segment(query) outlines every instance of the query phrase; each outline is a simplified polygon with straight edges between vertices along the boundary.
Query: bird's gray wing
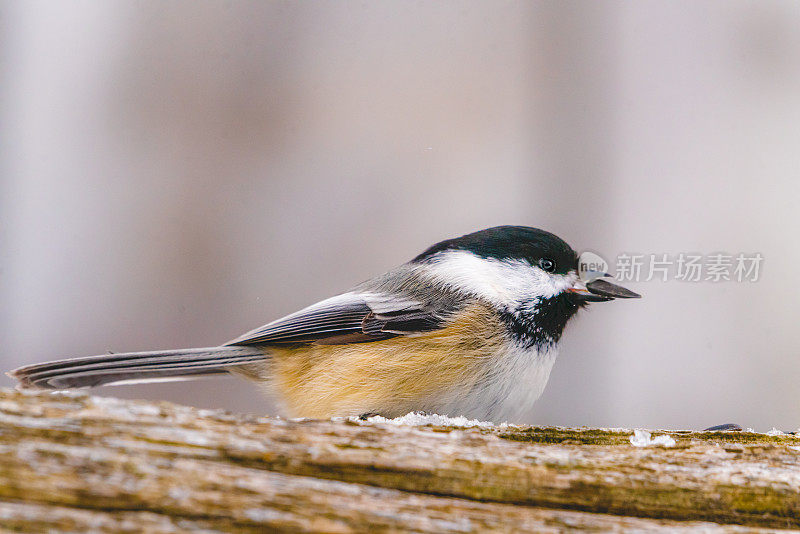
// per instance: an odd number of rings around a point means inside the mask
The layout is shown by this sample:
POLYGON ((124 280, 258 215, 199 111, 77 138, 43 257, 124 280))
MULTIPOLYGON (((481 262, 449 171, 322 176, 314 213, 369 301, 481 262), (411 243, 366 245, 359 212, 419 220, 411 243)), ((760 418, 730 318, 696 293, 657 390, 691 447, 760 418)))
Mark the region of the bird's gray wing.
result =
POLYGON ((274 345, 315 343, 320 344, 344 344, 376 341, 402 335, 439 329, 453 310, 435 309, 413 300, 390 294, 367 292, 350 292, 325 300, 251 331, 231 341, 225 345, 274 345))

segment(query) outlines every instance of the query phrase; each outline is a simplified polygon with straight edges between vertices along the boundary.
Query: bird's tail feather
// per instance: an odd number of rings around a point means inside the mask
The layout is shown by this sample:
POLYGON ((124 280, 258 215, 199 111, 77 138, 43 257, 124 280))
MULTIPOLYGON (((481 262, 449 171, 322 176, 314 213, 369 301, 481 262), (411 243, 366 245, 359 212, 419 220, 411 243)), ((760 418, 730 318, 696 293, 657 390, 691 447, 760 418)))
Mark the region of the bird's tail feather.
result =
POLYGON ((9 376, 19 381, 18 388, 51 389, 65 389, 127 383, 191 379, 226 373, 230 367, 266 360, 269 355, 262 349, 244 346, 224 346, 218 347, 185 349, 165 351, 118 353, 54 361, 24 367, 8 372, 9 376))

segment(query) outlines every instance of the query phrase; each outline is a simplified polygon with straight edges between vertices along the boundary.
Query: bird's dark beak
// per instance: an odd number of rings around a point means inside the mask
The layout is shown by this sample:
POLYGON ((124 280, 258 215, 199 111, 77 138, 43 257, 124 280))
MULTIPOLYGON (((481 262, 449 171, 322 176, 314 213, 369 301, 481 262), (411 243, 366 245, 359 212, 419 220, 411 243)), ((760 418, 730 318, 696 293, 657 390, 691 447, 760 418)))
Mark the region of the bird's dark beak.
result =
POLYGON ((642 298, 640 295, 625 288, 610 282, 603 278, 596 278, 588 282, 578 281, 573 287, 568 290, 578 302, 599 302, 612 300, 618 298, 642 298))
POLYGON ((641 298, 641 295, 638 294, 623 287, 610 282, 601 278, 588 282, 585 287, 593 294, 600 296, 612 298, 641 298))

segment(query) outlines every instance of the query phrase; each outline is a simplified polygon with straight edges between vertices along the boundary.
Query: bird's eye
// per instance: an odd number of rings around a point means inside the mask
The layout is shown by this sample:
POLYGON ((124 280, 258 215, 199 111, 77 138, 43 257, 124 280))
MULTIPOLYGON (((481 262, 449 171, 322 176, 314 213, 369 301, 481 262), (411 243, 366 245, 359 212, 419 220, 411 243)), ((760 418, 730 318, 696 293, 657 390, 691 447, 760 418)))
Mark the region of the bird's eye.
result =
POLYGON ((539 266, 544 270, 551 273, 555 271, 556 265, 554 261, 548 258, 541 258, 539 261, 539 266))

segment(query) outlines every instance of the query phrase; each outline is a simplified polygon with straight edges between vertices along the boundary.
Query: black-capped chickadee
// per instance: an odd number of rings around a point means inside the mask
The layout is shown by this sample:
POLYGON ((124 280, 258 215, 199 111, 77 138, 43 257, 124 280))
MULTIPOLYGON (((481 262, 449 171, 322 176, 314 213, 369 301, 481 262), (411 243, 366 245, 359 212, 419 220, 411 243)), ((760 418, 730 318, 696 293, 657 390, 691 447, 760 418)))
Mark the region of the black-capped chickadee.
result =
POLYGON ((350 290, 251 331, 219 347, 112 354, 56 361, 20 368, 10 373, 23 387, 61 389, 138 382, 189 379, 207 375, 230 373, 253 380, 281 402, 288 415, 319 418, 373 414, 394 417, 416 410, 490 420, 515 420, 541 395, 557 354, 559 341, 567 321, 586 303, 640 296, 599 277, 586 282, 578 278, 578 255, 567 243, 551 233, 530 227, 500 226, 437 243, 410 261, 350 290))

